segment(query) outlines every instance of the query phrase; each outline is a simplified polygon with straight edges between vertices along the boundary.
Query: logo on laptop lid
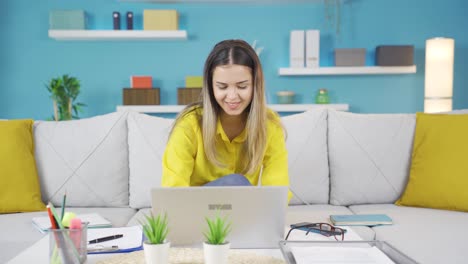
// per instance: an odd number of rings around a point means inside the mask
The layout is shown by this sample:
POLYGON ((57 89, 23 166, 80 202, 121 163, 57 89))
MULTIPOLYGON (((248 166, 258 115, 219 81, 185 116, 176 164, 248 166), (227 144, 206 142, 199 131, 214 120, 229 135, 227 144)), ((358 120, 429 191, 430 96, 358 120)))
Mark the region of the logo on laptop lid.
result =
POLYGON ((211 210, 232 210, 232 204, 208 204, 208 209, 211 210))

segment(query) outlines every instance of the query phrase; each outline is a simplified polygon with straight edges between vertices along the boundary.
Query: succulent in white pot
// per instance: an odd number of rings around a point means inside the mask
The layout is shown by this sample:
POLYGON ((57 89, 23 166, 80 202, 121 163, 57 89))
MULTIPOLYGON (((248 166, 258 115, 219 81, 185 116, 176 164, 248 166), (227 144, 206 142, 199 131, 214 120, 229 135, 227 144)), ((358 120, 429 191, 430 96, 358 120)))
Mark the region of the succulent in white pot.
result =
POLYGON ((219 213, 212 219, 205 217, 208 227, 208 231, 203 233, 206 239, 203 245, 204 251, 205 264, 228 264, 228 256, 230 247, 230 243, 226 239, 231 230, 231 223, 227 221, 227 217, 221 218, 219 213))
POLYGON ((139 223, 142 225, 144 236, 145 234, 146 239, 143 244, 145 258, 146 264, 169 264, 169 256, 170 242, 165 240, 169 231, 168 226, 168 221, 167 214, 162 215, 162 214, 155 216, 151 213, 150 215, 144 215, 144 221, 139 223))

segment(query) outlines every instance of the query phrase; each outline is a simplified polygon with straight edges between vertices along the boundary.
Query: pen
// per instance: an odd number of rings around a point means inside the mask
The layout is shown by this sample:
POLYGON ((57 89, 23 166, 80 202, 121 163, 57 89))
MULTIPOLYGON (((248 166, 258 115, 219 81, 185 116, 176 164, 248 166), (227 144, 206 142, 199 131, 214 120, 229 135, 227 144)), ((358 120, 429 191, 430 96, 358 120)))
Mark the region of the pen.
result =
POLYGON ((99 243, 107 241, 116 239, 124 237, 123 236, 123 234, 116 234, 118 235, 113 235, 105 237, 99 238, 92 240, 91 240, 87 243, 92 244, 99 243))
POLYGON ((66 198, 67 194, 66 196, 66 190, 65 193, 63 197, 62 204, 62 208, 60 221, 63 221, 64 216, 65 212, 65 208, 66 198))

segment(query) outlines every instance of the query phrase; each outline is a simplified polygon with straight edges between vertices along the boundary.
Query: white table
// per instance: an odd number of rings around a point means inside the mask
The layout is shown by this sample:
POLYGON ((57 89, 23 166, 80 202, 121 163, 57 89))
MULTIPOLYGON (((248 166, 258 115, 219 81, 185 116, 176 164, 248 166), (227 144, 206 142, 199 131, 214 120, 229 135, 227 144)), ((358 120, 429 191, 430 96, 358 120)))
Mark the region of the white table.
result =
MULTIPOLYGON (((48 254, 49 250, 49 236, 44 236, 43 238, 8 262, 8 264, 13 264, 36 263, 40 264, 49 262, 49 258, 48 254)), ((289 237, 289 240, 300 241, 334 241, 334 238, 330 237, 328 238, 311 232, 308 236, 304 236, 304 232, 292 232, 289 237)), ((284 259, 280 249, 241 249, 247 252, 263 255, 270 256, 277 258, 284 259)), ((124 253, 114 253, 112 254, 94 254, 88 255, 87 264, 93 264, 97 262, 117 255, 118 254, 126 254, 124 253)), ((358 241, 363 239, 352 229, 347 227, 348 231, 345 237, 345 241, 358 241)), ((285 226, 285 234, 288 232, 289 228, 285 226)))
MULTIPOLYGON (((43 264, 49 263, 49 236, 44 236, 43 238, 21 253, 8 262, 8 264, 17 264, 32 263, 43 264)), ((248 252, 253 252, 260 255, 265 255, 283 259, 282 252, 278 249, 242 249, 248 252)), ((89 264, 93 264, 98 262, 98 261, 113 257, 119 254, 126 254, 124 253, 115 253, 111 254, 92 254, 88 255, 87 262, 89 264)))

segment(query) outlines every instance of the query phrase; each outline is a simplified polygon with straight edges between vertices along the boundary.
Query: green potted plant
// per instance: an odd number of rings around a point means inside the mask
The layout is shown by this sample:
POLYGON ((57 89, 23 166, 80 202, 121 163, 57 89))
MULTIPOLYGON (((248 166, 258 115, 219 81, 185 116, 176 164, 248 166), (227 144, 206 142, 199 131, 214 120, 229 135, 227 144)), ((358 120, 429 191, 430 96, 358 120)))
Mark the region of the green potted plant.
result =
POLYGON ((143 244, 145 259, 147 264, 165 264, 169 263, 169 254, 170 242, 166 241, 166 238, 169 231, 168 226, 168 221, 167 214, 154 216, 151 212, 149 216, 144 214, 144 221, 139 223, 142 225, 144 236, 145 234, 146 239, 143 244))
POLYGON ((216 216, 212 219, 205 217, 208 227, 208 231, 203 233, 206 239, 203 245, 205 262, 207 264, 228 264, 228 256, 230 244, 226 239, 229 234, 231 230, 231 223, 227 221, 226 215, 223 219, 218 212, 216 216))
POLYGON ((50 94, 50 97, 53 101, 54 112, 53 119, 54 121, 77 119, 79 118, 78 113, 82 112, 82 108, 86 105, 76 101, 77 96, 79 95, 81 86, 79 80, 75 77, 70 76, 65 74, 56 78, 52 78, 46 86, 46 87, 50 94))

